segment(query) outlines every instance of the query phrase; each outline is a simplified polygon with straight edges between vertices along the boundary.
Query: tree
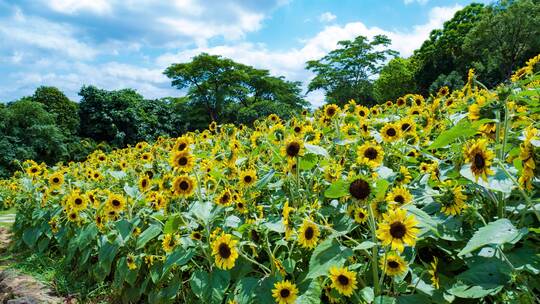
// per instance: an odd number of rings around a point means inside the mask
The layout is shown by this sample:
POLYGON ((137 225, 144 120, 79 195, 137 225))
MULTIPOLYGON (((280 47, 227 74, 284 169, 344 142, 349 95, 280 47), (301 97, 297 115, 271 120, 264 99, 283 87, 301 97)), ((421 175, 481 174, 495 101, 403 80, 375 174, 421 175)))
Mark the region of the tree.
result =
POLYGON ((180 89, 187 89, 188 104, 193 109, 203 108, 208 116, 207 122, 213 121, 222 122, 240 122, 233 117, 227 115, 227 110, 232 107, 241 108, 247 108, 262 101, 269 101, 273 103, 286 105, 299 110, 308 103, 300 97, 300 83, 287 81, 282 77, 271 76, 268 71, 254 68, 220 56, 203 53, 193 58, 191 62, 172 64, 163 73, 172 79, 172 85, 180 89))
POLYGON ((484 81, 488 86, 493 86, 509 78, 513 71, 531 57, 535 56, 540 51, 540 2, 528 0, 507 1, 505 0, 486 7, 486 11, 476 26, 466 35, 463 48, 468 53, 478 59, 475 63, 480 75, 484 74, 484 81))
POLYGON ((464 85, 463 76, 458 73, 459 72, 453 71, 451 73, 447 75, 445 74, 441 74, 432 84, 429 89, 429 92, 434 95, 436 95, 436 94, 440 88, 446 86, 451 90, 461 89, 464 85))
POLYGON ((75 135, 78 131, 79 123, 79 119, 77 105, 76 103, 68 99, 60 90, 55 87, 50 87, 42 86, 37 88, 32 98, 33 101, 43 104, 46 111, 54 115, 55 117, 56 124, 65 135, 75 135))
POLYGON ((383 102, 389 100, 394 100, 408 93, 416 92, 417 90, 414 77, 415 75, 415 68, 413 60, 398 57, 393 59, 385 66, 382 69, 377 80, 375 81, 373 90, 375 99, 379 102, 383 102))
POLYGON ((316 74, 310 82, 308 86, 308 92, 314 91, 320 89, 324 90, 329 103, 343 104, 346 103, 351 99, 355 99, 357 102, 365 104, 372 104, 374 100, 372 94, 372 82, 371 78, 379 73, 385 61, 390 57, 397 56, 397 52, 387 48, 390 44, 390 39, 383 35, 376 35, 371 42, 365 36, 359 36, 351 41, 342 41, 338 42, 338 48, 332 51, 321 59, 306 62, 306 68, 316 74))

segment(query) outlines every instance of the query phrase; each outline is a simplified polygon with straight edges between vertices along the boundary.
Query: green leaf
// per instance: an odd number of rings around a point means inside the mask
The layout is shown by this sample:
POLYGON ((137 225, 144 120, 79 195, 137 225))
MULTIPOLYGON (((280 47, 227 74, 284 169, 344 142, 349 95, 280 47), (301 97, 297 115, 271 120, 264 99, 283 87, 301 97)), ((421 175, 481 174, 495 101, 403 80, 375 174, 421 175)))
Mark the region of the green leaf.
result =
POLYGON ((332 266, 341 266, 345 263, 346 259, 352 255, 352 249, 342 246, 334 239, 328 239, 318 245, 313 252, 309 264, 309 272, 305 279, 311 279, 326 275, 328 274, 329 270, 332 266))
MULTIPOLYGON (((489 175, 487 182, 480 177, 477 179, 472 172, 470 168, 470 163, 461 167, 460 174, 464 177, 477 184, 491 190, 506 193, 511 193, 515 186, 511 179, 507 177, 503 170, 498 167, 492 167, 493 172, 494 170, 494 175, 489 175)), ((515 168, 511 167, 507 167, 507 171, 511 174, 516 174, 517 172, 515 168)))
POLYGON ((476 263, 468 270, 457 276, 457 282, 448 291, 449 293, 461 298, 479 298, 498 293, 510 279, 510 274, 511 270, 508 265, 495 258, 491 258, 484 262, 476 263))
POLYGON ((354 251, 361 250, 365 250, 370 249, 376 245, 377 244, 371 241, 364 241, 354 248, 353 249, 354 251))
POLYGON ((251 303, 252 300, 255 295, 255 288, 257 287, 258 283, 258 279, 251 277, 245 277, 241 279, 238 282, 236 287, 238 291, 238 302, 241 303, 251 303))
POLYGON ((410 295, 402 295, 397 298, 397 304, 429 304, 433 303, 432 300, 428 297, 424 295, 420 294, 414 294, 410 295))
POLYGON ((260 190, 261 189, 265 187, 271 180, 272 178, 275 174, 275 170, 273 169, 272 169, 267 173, 259 180, 257 182, 255 185, 256 188, 260 190))
POLYGON ((110 170, 108 171, 111 176, 116 179, 121 179, 125 177, 126 177, 126 173, 123 171, 112 171, 110 170))
POLYGON ((163 233, 170 234, 177 232, 179 227, 183 225, 186 225, 186 223, 182 216, 178 213, 175 213, 170 215, 167 221, 164 226, 163 231, 163 233))
POLYGON ((150 226, 146 229, 146 230, 142 232, 137 241, 137 245, 136 247, 137 249, 141 249, 151 240, 156 237, 160 234, 162 230, 160 225, 158 224, 154 224, 150 226))
POLYGON ((179 248, 169 255, 165 261, 163 268, 163 275, 166 274, 169 269, 175 265, 177 266, 181 266, 185 264, 194 256, 195 252, 196 251, 192 248, 187 249, 181 248, 179 248))
POLYGON ((484 124, 493 121, 490 119, 483 119, 472 123, 466 118, 462 118, 458 123, 448 130, 442 132, 435 140, 427 149, 429 150, 436 149, 446 146, 451 143, 455 140, 459 138, 467 138, 477 134, 478 128, 484 124))
POLYGON ((306 155, 301 158, 300 157, 299 165, 299 169, 302 170, 310 170, 316 166, 318 162, 317 156, 314 154, 306 154, 306 155))
POLYGON ((322 288, 320 281, 316 279, 309 280, 309 284, 306 291, 298 297, 296 302, 299 303, 303 303, 310 304, 308 303, 316 304, 320 303, 321 300, 322 288))
POLYGON ((374 292, 372 287, 364 287, 363 289, 359 291, 359 295, 368 303, 371 303, 374 299, 374 292))
POLYGON ((310 153, 323 156, 323 157, 328 158, 329 156, 329 155, 326 149, 320 146, 306 143, 305 142, 304 146, 307 152, 310 153))
POLYGON ((216 269, 209 273, 199 270, 194 272, 191 278, 190 283, 191 288, 195 295, 205 303, 214 303, 218 304, 222 302, 225 292, 229 284, 230 276, 229 272, 220 269, 216 269))
POLYGON ((344 180, 338 180, 334 182, 330 185, 330 186, 324 193, 325 197, 330 198, 339 198, 344 196, 348 194, 349 192, 349 182, 344 180))
POLYGON ((134 199, 138 198, 140 196, 140 192, 137 186, 130 186, 127 184, 125 184, 123 190, 124 188, 125 193, 130 197, 134 199))
POLYGON ((124 242, 128 241, 127 240, 130 236, 134 228, 131 222, 128 221, 124 219, 121 220, 116 222, 115 224, 116 228, 120 235, 123 241, 124 242))
POLYGON ((213 207, 214 207, 212 202, 196 202, 192 204, 192 206, 190 212, 194 215, 205 224, 209 223, 212 217, 212 211, 213 207))
POLYGON ((41 230, 37 227, 32 227, 24 230, 23 235, 22 237, 24 242, 28 247, 33 248, 37 241, 41 235, 41 230))
POLYGON ((500 219, 496 221, 488 223, 488 225, 480 228, 473 236, 462 250, 458 254, 458 256, 462 256, 482 247, 488 245, 499 245, 507 243, 515 244, 518 241, 528 232, 526 228, 518 229, 507 219, 500 219))

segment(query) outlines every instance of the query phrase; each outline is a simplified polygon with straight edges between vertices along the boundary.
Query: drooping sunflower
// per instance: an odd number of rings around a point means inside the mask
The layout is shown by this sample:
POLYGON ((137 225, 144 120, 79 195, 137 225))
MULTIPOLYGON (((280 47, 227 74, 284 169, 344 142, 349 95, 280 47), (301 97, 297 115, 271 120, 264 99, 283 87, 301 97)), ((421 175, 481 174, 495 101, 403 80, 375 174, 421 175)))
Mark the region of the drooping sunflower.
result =
POLYGON ((61 187, 63 185, 64 181, 64 176, 63 172, 56 172, 51 175, 50 175, 48 179, 50 188, 53 189, 57 189, 61 187))
POLYGON ((233 239, 231 234, 222 233, 220 236, 215 239, 212 243, 212 253, 215 257, 215 262, 218 268, 225 270, 230 269, 234 267, 235 262, 239 255, 236 247, 235 247, 238 241, 233 239))
POLYGON ((462 186, 456 186, 440 198, 441 210, 444 214, 449 215, 456 215, 461 214, 462 210, 466 207, 465 202, 467 196, 461 191, 463 190, 462 186))
POLYGON ((197 184, 195 179, 194 179, 187 175, 182 175, 174 178, 172 186, 173 193, 178 196, 185 198, 188 198, 192 196, 195 190, 197 184))
POLYGON ((412 196, 410 192, 405 187, 401 186, 400 187, 396 187, 391 190, 387 195, 386 198, 387 202, 391 204, 391 206, 398 207, 400 207, 406 204, 409 204, 412 200, 412 196))
POLYGON ((379 261, 380 267, 386 275, 391 276, 395 276, 404 274, 408 268, 406 261, 402 257, 397 254, 391 252, 385 256, 382 256, 379 261))
POLYGON ((419 229, 416 227, 418 223, 414 216, 415 215, 407 215, 407 210, 398 207, 397 209, 388 211, 387 213, 383 214, 383 220, 379 224, 376 232, 377 236, 381 241, 382 245, 387 246, 391 246, 391 250, 397 250, 402 253, 404 249, 404 245, 414 246, 415 244, 419 229))
POLYGON ((215 198, 215 203, 222 206, 227 206, 231 204, 232 202, 232 194, 230 190, 226 188, 217 196, 215 198))
POLYGON ((395 178, 395 181, 399 184, 407 184, 411 181, 412 177, 407 167, 403 166, 400 166, 400 169, 395 178))
POLYGON ((384 152, 381 146, 375 143, 371 142, 367 142, 357 148, 357 163, 361 164, 365 164, 372 168, 376 168, 382 164, 384 156, 384 152))
POLYGON ((290 158, 294 158, 298 156, 302 156, 304 153, 304 145, 303 141, 298 138, 294 137, 289 137, 286 141, 282 148, 282 156, 290 158))
POLYGON ((358 200, 360 201, 364 201, 369 198, 372 192, 372 187, 371 189, 370 181, 361 177, 358 177, 351 182, 349 186, 349 193, 353 198, 358 200))
POLYGON ((274 283, 274 289, 272 290, 272 294, 277 304, 291 304, 295 303, 298 294, 298 290, 296 285, 287 280, 283 281, 274 283))
POLYGON ((351 271, 344 267, 337 267, 333 266, 329 271, 329 274, 332 281, 332 287, 336 289, 340 294, 347 296, 351 296, 353 292, 357 287, 357 280, 355 272, 351 271))
POLYGON ((320 235, 320 231, 317 225, 310 220, 309 219, 305 219, 302 224, 298 231, 298 241, 302 247, 309 249, 313 249, 317 244, 320 235))
POLYGON ((162 241, 162 247, 165 252, 168 253, 172 252, 177 245, 178 245, 178 241, 176 237, 176 235, 167 233, 169 234, 165 234, 165 235, 162 241))
POLYGON ((105 205, 107 206, 108 210, 113 211, 116 213, 118 213, 125 209, 126 204, 126 200, 123 196, 116 194, 110 194, 107 199, 105 205))
POLYGON ((437 257, 433 257, 433 260, 430 264, 428 270, 429 275, 430 273, 431 278, 432 286, 437 289, 441 288, 440 287, 440 284, 439 275, 437 271, 438 267, 438 259, 437 257))
POLYGON ((256 170, 252 169, 248 169, 250 170, 245 170, 240 172, 239 176, 241 186, 246 188, 249 187, 254 184, 257 180, 257 175, 256 170))
POLYGON ((487 149, 487 141, 484 139, 480 139, 478 140, 472 140, 467 143, 463 148, 465 162, 469 162, 471 166, 471 169, 477 181, 479 177, 486 181, 487 181, 487 175, 493 175, 494 173, 490 167, 495 155, 493 152, 487 149))
POLYGON ((380 132, 382 137, 385 142, 393 142, 399 139, 401 135, 401 132, 399 127, 392 123, 387 123, 389 124, 384 125, 380 132))
POLYGON ((184 151, 174 152, 171 156, 170 162, 172 167, 184 172, 190 172, 194 165, 194 157, 189 153, 190 152, 186 150, 184 151))

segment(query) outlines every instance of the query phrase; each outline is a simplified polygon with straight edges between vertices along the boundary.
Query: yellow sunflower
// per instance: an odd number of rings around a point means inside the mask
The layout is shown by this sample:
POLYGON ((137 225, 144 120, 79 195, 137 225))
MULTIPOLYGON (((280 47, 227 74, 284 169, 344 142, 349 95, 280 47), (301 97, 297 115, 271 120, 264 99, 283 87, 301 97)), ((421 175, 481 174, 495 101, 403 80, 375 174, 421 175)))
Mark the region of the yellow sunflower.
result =
POLYGON ((412 177, 407 167, 403 166, 400 166, 400 169, 395 178, 395 181, 399 184, 407 184, 411 181, 412 177))
POLYGON ((430 280, 431 278, 432 285, 434 288, 439 289, 440 287, 440 283, 439 276, 437 271, 438 265, 438 259, 437 257, 433 257, 433 261, 430 264, 429 269, 428 267, 428 272, 431 276, 430 280))
POLYGON ((162 247, 165 252, 168 253, 172 252, 179 242, 174 234, 165 234, 165 235, 162 241, 162 247))
POLYGON ((298 290, 296 285, 287 280, 283 281, 277 282, 274 285, 274 289, 272 290, 272 294, 277 304, 291 304, 295 303, 298 294, 298 290))
POLYGON ((88 202, 88 198, 83 194, 81 194, 79 190, 74 190, 69 194, 68 199, 68 204, 72 209, 73 210, 77 212, 81 211, 87 208, 88 202))
POLYGON ((194 165, 194 157, 189 153, 190 152, 186 150, 184 151, 174 152, 171 156, 170 162, 172 167, 184 172, 190 172, 194 165))
POLYGON ((192 138, 184 135, 184 136, 177 138, 174 145, 173 150, 179 152, 188 151, 190 146, 192 142, 192 138))
POLYGON ((192 196, 195 190, 195 188, 197 184, 195 180, 189 176, 185 175, 181 175, 174 178, 172 186, 173 193, 178 196, 185 198, 188 198, 192 196))
POLYGON ((282 156, 290 158, 294 158, 298 156, 302 156, 304 152, 304 145, 303 141, 298 138, 294 137, 289 137, 286 141, 282 148, 282 156))
POLYGON ((387 123, 389 124, 384 125, 380 132, 382 137, 385 142, 393 142, 399 139, 401 135, 401 132, 399 127, 392 123, 387 123))
POLYGON ((323 110, 324 112, 325 117, 329 119, 332 118, 338 114, 340 110, 339 106, 335 104, 329 104, 325 106, 323 110))
POLYGON ((404 205, 409 204, 412 200, 412 195, 405 187, 401 186, 400 187, 396 187, 391 190, 387 195, 386 198, 387 202, 393 205, 394 206, 400 207, 404 205))
POLYGON ((379 261, 380 267, 386 275, 391 276, 402 275, 408 270, 408 266, 405 260, 400 256, 394 253, 390 253, 385 256, 382 256, 379 261))
POLYGON ((357 283, 356 272, 350 271, 344 267, 339 267, 332 266, 329 271, 330 277, 332 281, 332 287, 336 289, 340 294, 347 296, 351 296, 353 292, 357 287, 356 285, 357 283))
POLYGON ((64 176, 63 172, 56 172, 51 175, 50 175, 48 179, 50 188, 53 189, 57 189, 61 187, 63 185, 64 181, 64 176))
POLYGON ((358 207, 357 207, 353 210, 354 216, 354 218, 357 223, 361 224, 365 223, 368 219, 368 214, 366 209, 358 207))
POLYGON ((471 163, 471 169, 477 181, 480 176, 483 180, 487 181, 487 175, 493 175, 494 173, 490 167, 495 155, 493 152, 487 149, 487 141, 484 139, 477 140, 473 140, 464 145, 463 150, 465 161, 471 163))
POLYGON ((248 187, 254 184, 257 180, 257 174, 255 170, 251 169, 247 170, 245 170, 240 172, 239 177, 240 175, 240 183, 242 186, 243 187, 248 187))
POLYGON ((364 201, 369 198, 372 192, 372 187, 371 189, 370 181, 361 177, 358 177, 351 182, 349 186, 349 193, 353 198, 358 200, 360 201, 364 201))
POLYGON ((148 176, 144 175, 139 178, 138 185, 139 189, 141 192, 145 192, 149 190, 151 186, 151 182, 148 176))
POLYGON ((126 258, 126 263, 128 267, 130 270, 134 270, 137 269, 136 260, 135 256, 132 254, 128 254, 128 256, 126 258))
POLYGON ((320 231, 317 225, 308 219, 304 219, 302 226, 298 229, 298 241, 302 247, 309 249, 313 249, 317 244, 320 235, 320 231))
POLYGON ((105 204, 107 206, 108 210, 113 211, 116 213, 120 212, 125 209, 126 204, 126 200, 123 196, 116 194, 110 194, 105 204))
POLYGON ((227 206, 231 204, 232 202, 232 194, 230 190, 228 189, 224 189, 219 195, 215 197, 215 203, 222 206, 227 206))
POLYGON ((399 208, 394 210, 390 210, 385 214, 383 214, 383 220, 379 224, 379 226, 376 232, 377 236, 381 241, 382 245, 389 246, 394 250, 397 250, 402 253, 404 249, 404 244, 411 246, 415 245, 417 236, 419 229, 415 227, 418 223, 414 216, 415 215, 407 215, 407 210, 399 208))
POLYGON ((367 142, 357 148, 357 163, 361 164, 365 164, 372 168, 376 168, 382 164, 384 156, 384 152, 381 146, 375 143, 371 142, 367 142))
POLYGON ((212 243, 212 253, 215 257, 215 262, 218 268, 225 270, 233 268, 235 264, 235 262, 239 255, 236 248, 237 240, 233 240, 231 234, 222 233, 220 236, 215 239, 212 243))
POLYGON ((449 215, 459 215, 466 206, 465 203, 467 196, 462 193, 462 186, 456 186, 450 191, 446 194, 442 196, 440 200, 441 206, 441 210, 444 214, 449 215))

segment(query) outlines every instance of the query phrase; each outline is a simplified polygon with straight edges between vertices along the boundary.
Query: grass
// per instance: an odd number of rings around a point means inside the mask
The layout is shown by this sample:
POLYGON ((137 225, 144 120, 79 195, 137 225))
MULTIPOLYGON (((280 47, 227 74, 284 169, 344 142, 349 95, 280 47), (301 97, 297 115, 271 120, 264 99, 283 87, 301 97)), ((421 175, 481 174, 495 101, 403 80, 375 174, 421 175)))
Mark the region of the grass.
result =
MULTIPOLYGON (((12 209, 4 210, 0 210, 0 218, 6 216, 13 215, 15 215, 16 211, 15 208, 10 208, 12 209)), ((3 221, 0 219, 0 227, 10 228, 13 224, 12 222, 7 222, 3 221)))

